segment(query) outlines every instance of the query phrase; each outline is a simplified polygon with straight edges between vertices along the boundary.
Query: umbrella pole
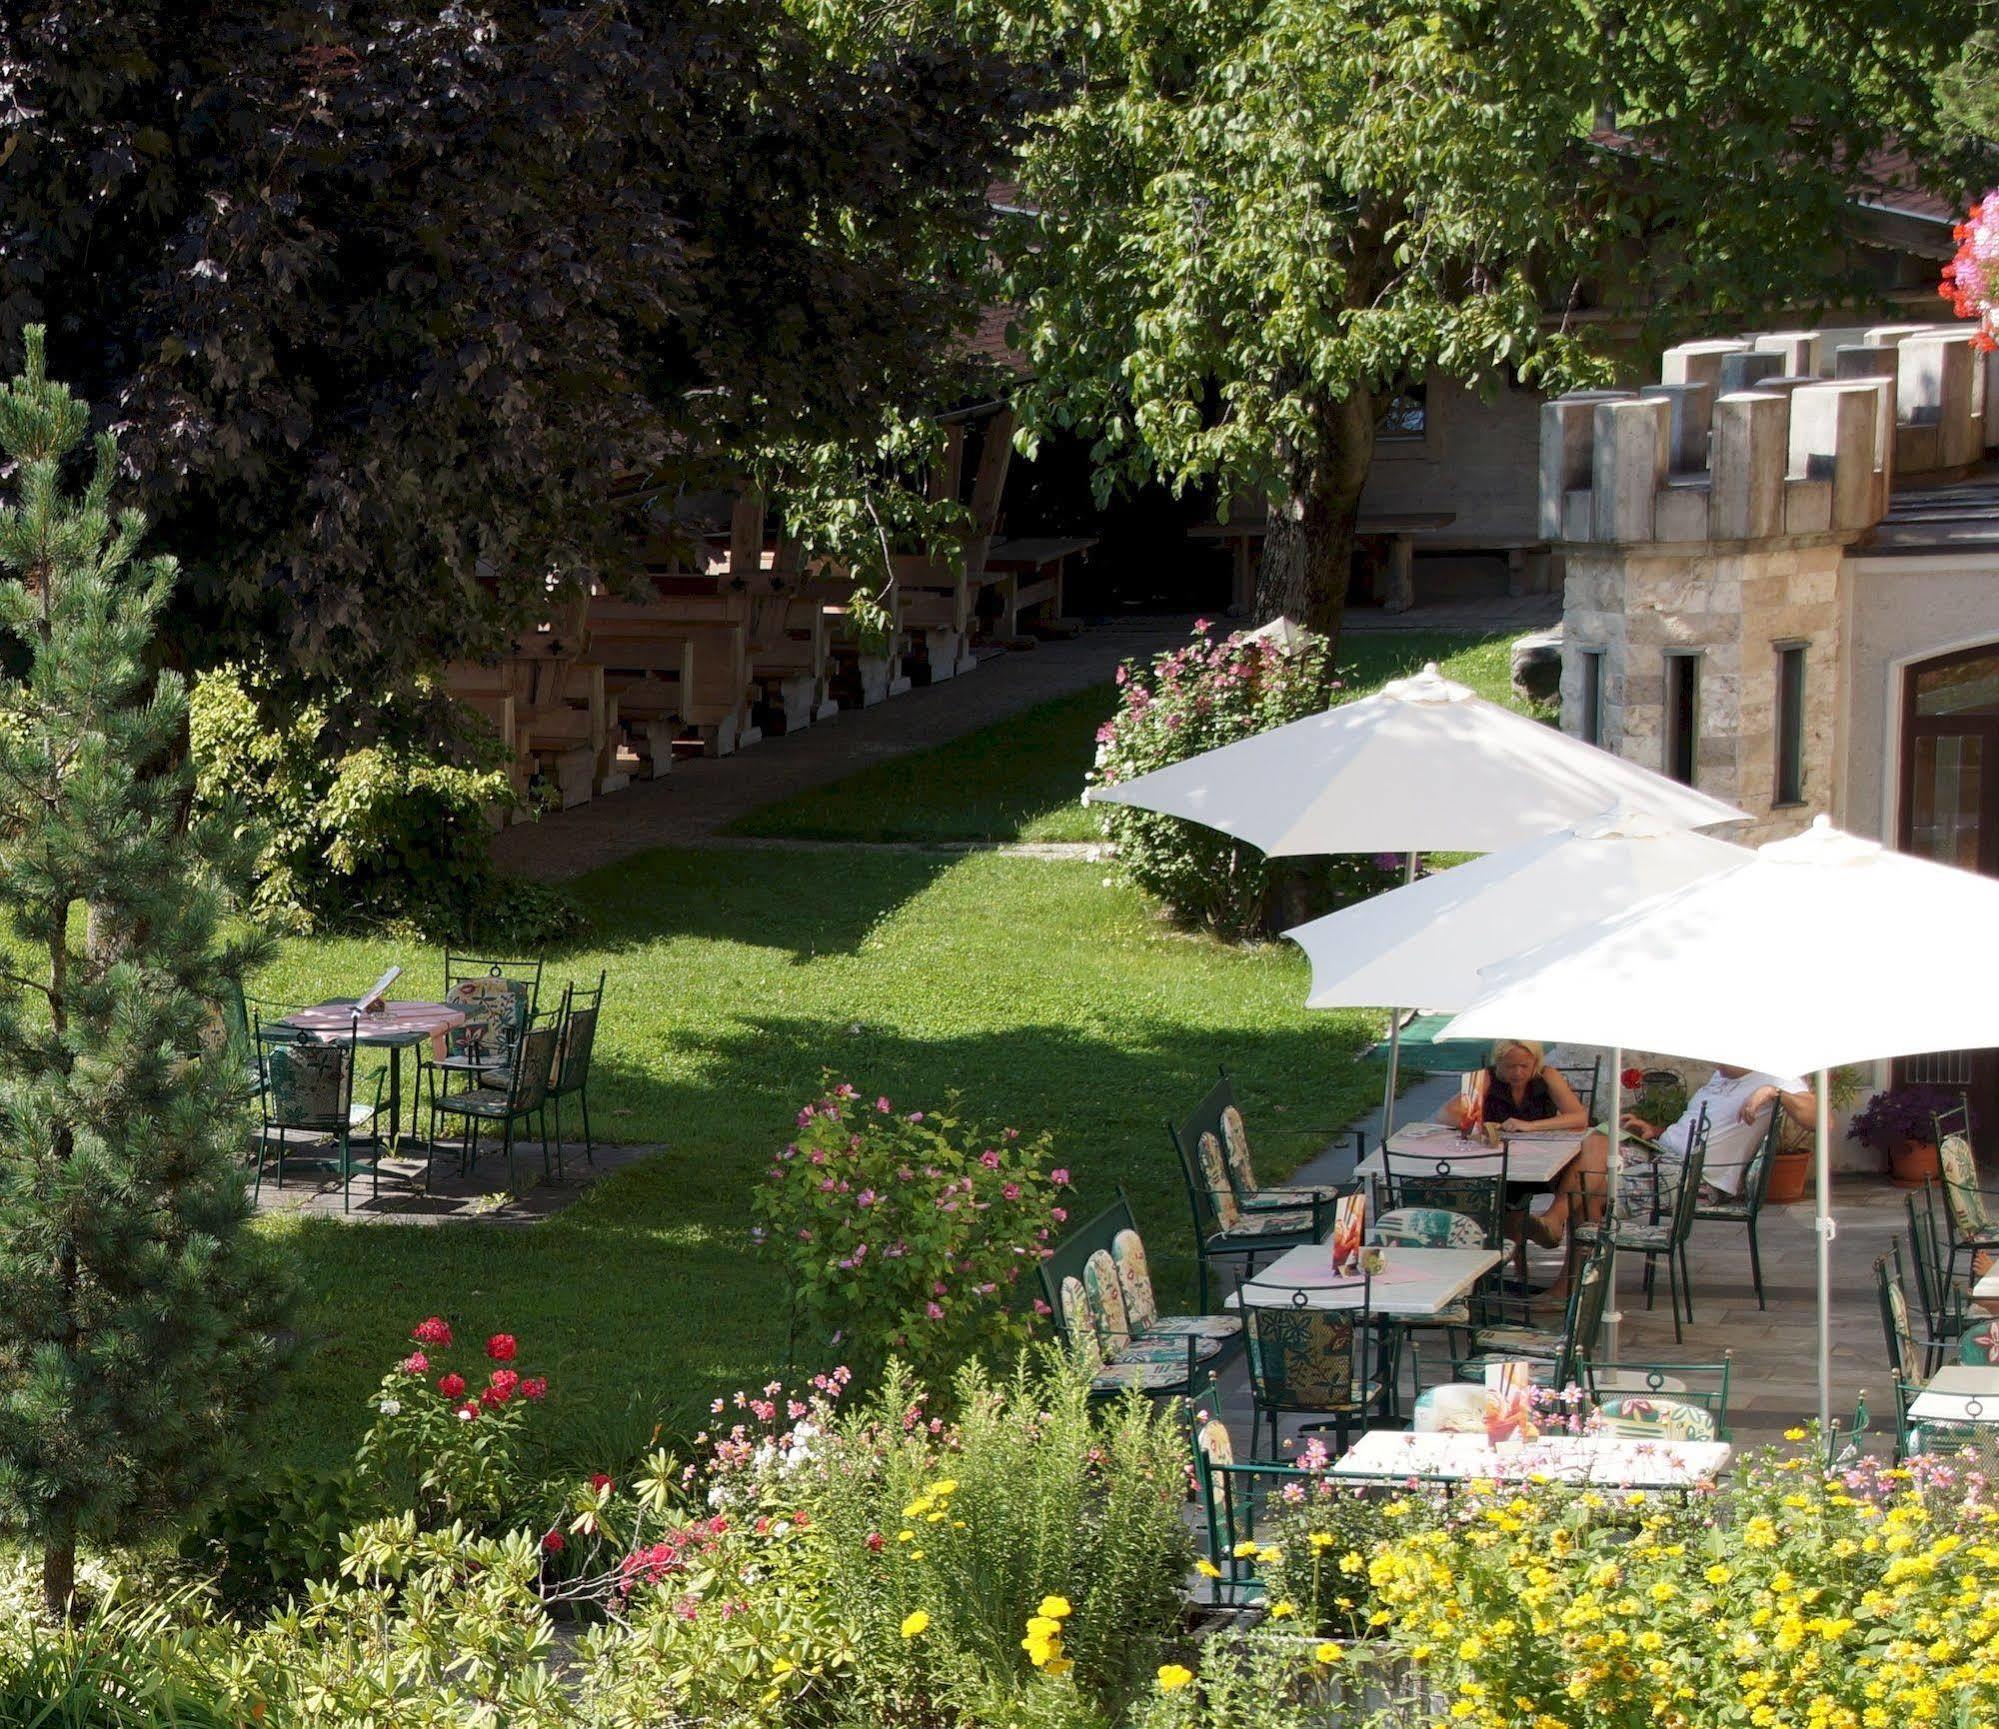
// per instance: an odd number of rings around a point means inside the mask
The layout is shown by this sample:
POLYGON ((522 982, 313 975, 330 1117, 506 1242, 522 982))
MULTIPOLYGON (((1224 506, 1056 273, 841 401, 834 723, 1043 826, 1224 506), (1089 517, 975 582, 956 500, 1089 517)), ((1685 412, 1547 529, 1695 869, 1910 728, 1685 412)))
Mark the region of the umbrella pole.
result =
MULTIPOLYGON (((1382 1137, 1384 1144, 1394 1130, 1394 1117, 1397 1094, 1401 1021, 1401 1007, 1391 1009, 1391 1026, 1387 1072, 1382 1111, 1382 1137)), ((1419 855, 1412 851, 1407 857, 1403 881, 1405 886, 1415 880, 1419 855)))
POLYGON ((1818 1419, 1822 1438, 1830 1433, 1831 1407, 1831 1326, 1830 1309, 1832 1241, 1837 1231, 1830 1204, 1830 1125, 1828 1072, 1823 1068, 1817 1073, 1815 1085, 1816 1124, 1815 1129, 1817 1268, 1818 1419))

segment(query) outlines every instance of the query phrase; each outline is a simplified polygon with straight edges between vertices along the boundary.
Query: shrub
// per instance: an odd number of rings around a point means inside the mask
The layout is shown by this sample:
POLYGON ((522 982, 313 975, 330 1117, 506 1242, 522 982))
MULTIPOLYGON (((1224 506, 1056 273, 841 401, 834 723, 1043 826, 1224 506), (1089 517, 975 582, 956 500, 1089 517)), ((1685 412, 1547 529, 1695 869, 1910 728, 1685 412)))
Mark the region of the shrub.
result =
POLYGON ((285 1468, 248 1481, 181 1537, 178 1553, 211 1581, 223 1608, 237 1614, 261 1611, 300 1591, 307 1581, 328 1576, 339 1565, 342 1535, 361 1521, 368 1505, 352 1470, 314 1473, 285 1468))
MULTIPOLYGON (((1095 781, 1112 786, 1210 750, 1323 711, 1353 694, 1333 662, 1331 644, 1313 635, 1290 647, 1240 634, 1211 639, 1202 620, 1190 645, 1158 656, 1147 668, 1127 663, 1118 670, 1119 707, 1099 731, 1095 781)), ((1378 892, 1395 881, 1394 861, 1371 856, 1271 861, 1256 849, 1202 825, 1132 807, 1102 805, 1103 832, 1114 843, 1117 873, 1161 902, 1176 919, 1233 938, 1262 934, 1378 892)))
POLYGON ((517 802, 495 741, 477 718, 442 701, 434 688, 422 681, 402 696, 366 700, 377 731, 373 742, 349 748, 340 744, 334 718, 361 705, 355 692, 299 704, 246 668, 224 667, 197 679, 190 702, 190 742, 202 801, 239 800, 264 827, 267 838, 258 863, 257 908, 303 930, 402 925, 439 940, 546 942, 573 933, 580 921, 572 902, 544 886, 500 879, 490 860, 487 810, 517 802))
POLYGON ((921 1375, 943 1375, 974 1352, 1009 1361, 1029 1336, 1031 1316, 1021 1302, 1021 1282, 1045 1255, 1053 1231, 1068 1216, 1058 1200, 1068 1172, 1050 1168, 1047 1138, 1025 1139, 1012 1127, 987 1132, 943 1112, 896 1110, 885 1096, 869 1102, 849 1083, 839 1082, 799 1111, 795 1138, 778 1153, 753 1197, 759 1231, 789 1272, 796 1325, 858 1365, 872 1369, 893 1352, 921 1375))

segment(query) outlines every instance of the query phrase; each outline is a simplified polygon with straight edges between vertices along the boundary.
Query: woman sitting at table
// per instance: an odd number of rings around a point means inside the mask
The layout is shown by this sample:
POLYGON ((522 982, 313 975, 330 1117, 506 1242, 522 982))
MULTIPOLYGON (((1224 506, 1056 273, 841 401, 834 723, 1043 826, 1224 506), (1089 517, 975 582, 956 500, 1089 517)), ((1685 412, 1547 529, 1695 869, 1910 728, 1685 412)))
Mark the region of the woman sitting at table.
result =
MULTIPOLYGON (((1589 1127, 1588 1112, 1560 1071, 1546 1062, 1544 1046, 1531 1040, 1500 1040, 1491 1046, 1487 1066, 1475 1074, 1473 1086, 1482 1103, 1481 1122, 1504 1133, 1580 1131, 1589 1127)), ((1525 1210, 1525 1199, 1538 1185, 1509 1185, 1509 1199, 1520 1202, 1520 1211, 1508 1222, 1510 1231, 1516 1224, 1546 1248, 1559 1245, 1566 1222, 1566 1208, 1561 1208, 1561 1217, 1551 1224, 1525 1210)), ((1437 1121, 1462 1129, 1467 1108, 1462 1094, 1447 1101, 1437 1114, 1437 1121)))

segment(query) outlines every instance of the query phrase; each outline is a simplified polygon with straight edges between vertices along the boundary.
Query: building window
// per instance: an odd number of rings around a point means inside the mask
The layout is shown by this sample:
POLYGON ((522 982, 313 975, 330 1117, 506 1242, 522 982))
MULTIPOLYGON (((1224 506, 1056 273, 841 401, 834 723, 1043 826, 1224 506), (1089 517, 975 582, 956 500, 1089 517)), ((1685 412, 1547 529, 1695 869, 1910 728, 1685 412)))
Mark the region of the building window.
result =
POLYGON ((1665 669, 1665 774, 1689 786, 1695 783, 1697 755, 1700 654, 1694 651, 1667 654, 1665 669))
POLYGON ((1376 437, 1384 441, 1407 440, 1421 441, 1427 434, 1427 386, 1418 382, 1404 387, 1386 403, 1377 422, 1376 437))
POLYGON ((1804 698, 1807 648, 1802 644, 1779 644, 1776 650, 1775 737, 1776 757, 1773 803, 1780 806, 1805 803, 1805 748, 1804 698))
POLYGON ((1603 746, 1603 669, 1604 651, 1600 649, 1583 649, 1581 655, 1580 736, 1585 743, 1603 746))

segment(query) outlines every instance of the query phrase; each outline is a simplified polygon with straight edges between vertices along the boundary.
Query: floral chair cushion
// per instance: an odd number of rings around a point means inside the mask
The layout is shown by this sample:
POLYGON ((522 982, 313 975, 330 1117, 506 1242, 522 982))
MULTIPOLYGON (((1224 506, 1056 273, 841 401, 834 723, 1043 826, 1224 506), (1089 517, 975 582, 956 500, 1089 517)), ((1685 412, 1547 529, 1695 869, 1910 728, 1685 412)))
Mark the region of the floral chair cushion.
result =
POLYGON ((1200 1137, 1198 1147, 1200 1172, 1208 1193, 1217 1224, 1222 1231, 1234 1231, 1242 1222, 1241 1210, 1227 1171, 1224 1153, 1213 1131, 1204 1131, 1200 1137))
POLYGON ((271 1122, 280 1127, 337 1129, 345 1124, 344 1102, 347 1096, 352 1051, 349 1045, 300 1042, 276 1045, 265 1058, 271 1122))
POLYGON ((1110 1251, 1117 1270, 1128 1323, 1134 1331, 1142 1332, 1150 1328, 1157 1317, 1157 1306, 1143 1243, 1136 1230, 1124 1229, 1114 1237, 1110 1251))
POLYGON ((1084 1269, 1084 1282, 1097 1325, 1097 1332, 1103 1354, 1108 1359, 1118 1357, 1131 1342, 1132 1332, 1115 1263, 1107 1250, 1099 1249, 1089 1256, 1084 1269))
POLYGON ((1943 1187, 1947 1205, 1959 1237, 1975 1237, 1984 1233, 1991 1223, 1979 1182, 1972 1148, 1967 1138, 1959 1133, 1943 1137, 1938 1149, 1944 1180, 1943 1187))
POLYGON ((1235 1105, 1224 1108, 1221 1119, 1227 1169, 1238 1196, 1245 1199, 1255 1196, 1258 1190, 1242 1115, 1235 1105))
POLYGON ((1999 1319, 1988 1322, 1982 1330, 1966 1332, 1960 1339, 1960 1359, 1966 1364, 1980 1366, 1999 1365, 1999 1319))
POLYGON ((1186 1380, 1184 1356, 1179 1363, 1136 1361, 1119 1361, 1102 1364, 1091 1382, 1094 1392, 1115 1392, 1133 1388, 1146 1392, 1165 1392, 1181 1388, 1186 1380))
POLYGON ((527 1020, 529 988, 525 981, 490 975, 459 980, 451 986, 448 1004, 466 1015, 465 1023, 447 1033, 447 1052, 455 1058, 490 1057, 503 1062, 527 1020))
POLYGON ((1564 1336, 1558 1331, 1527 1328, 1480 1328, 1473 1332, 1473 1348, 1477 1353, 1492 1353, 1523 1358, 1554 1359, 1560 1355, 1564 1336))
POLYGON ((1891 1342, 1900 1359, 1896 1366, 1905 1379, 1914 1379, 1919 1375, 1921 1360, 1905 1293, 1899 1279, 1890 1277, 1884 1287, 1892 1334, 1891 1342))
POLYGON ((1713 1412, 1699 1403, 1657 1394, 1616 1395, 1601 1402, 1591 1426, 1595 1433, 1618 1438, 1683 1442, 1701 1442, 1719 1439, 1719 1425, 1713 1412))
POLYGON ((1217 1235, 1230 1238, 1256 1237, 1308 1233, 1313 1229, 1315 1217, 1313 1209, 1307 1208, 1277 1210, 1237 1216, 1236 1222, 1217 1235))
POLYGON ((1418 1433, 1484 1433, 1488 1390, 1483 1386, 1455 1381, 1426 1388, 1417 1399, 1412 1416, 1412 1429, 1418 1433))
POLYGON ((1235 1462, 1232 1441, 1228 1430, 1218 1417, 1209 1415, 1196 1430, 1196 1443, 1205 1461, 1212 1466, 1232 1466, 1235 1462))
POLYGON ((1246 1336, 1260 1400, 1295 1410, 1335 1411, 1361 1404, 1370 1390, 1357 1389, 1355 1366, 1357 1339, 1353 1317, 1337 1312, 1305 1310, 1251 1310, 1247 1319, 1246 1336))
POLYGON ((1063 1279, 1059 1293, 1063 1328, 1072 1349, 1081 1349, 1086 1342, 1094 1347, 1097 1341, 1097 1322, 1085 1287, 1081 1279, 1071 1276, 1063 1279))
POLYGON ((1485 1234, 1476 1219, 1441 1208, 1402 1207, 1384 1213, 1376 1220, 1374 1234, 1376 1242, 1384 1245, 1435 1248, 1464 1248, 1481 1249, 1486 1247, 1485 1234))

